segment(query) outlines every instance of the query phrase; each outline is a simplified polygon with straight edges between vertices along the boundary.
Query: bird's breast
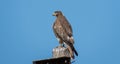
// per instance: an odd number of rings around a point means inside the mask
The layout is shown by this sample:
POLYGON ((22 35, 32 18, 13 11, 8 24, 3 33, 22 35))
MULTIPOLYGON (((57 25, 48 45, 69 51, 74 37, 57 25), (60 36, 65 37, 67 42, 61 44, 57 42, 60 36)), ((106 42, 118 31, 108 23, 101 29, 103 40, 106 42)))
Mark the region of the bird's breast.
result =
POLYGON ((59 26, 54 26, 54 29, 61 29, 63 27, 59 26))

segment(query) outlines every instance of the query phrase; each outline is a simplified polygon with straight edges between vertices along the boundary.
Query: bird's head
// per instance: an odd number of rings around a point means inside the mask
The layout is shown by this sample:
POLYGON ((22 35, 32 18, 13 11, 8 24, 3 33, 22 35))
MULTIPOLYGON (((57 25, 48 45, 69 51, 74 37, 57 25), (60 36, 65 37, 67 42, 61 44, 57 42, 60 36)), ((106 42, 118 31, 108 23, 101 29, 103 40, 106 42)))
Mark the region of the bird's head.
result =
POLYGON ((55 11, 53 14, 53 16, 59 17, 58 16, 62 15, 62 12, 60 11, 55 11))

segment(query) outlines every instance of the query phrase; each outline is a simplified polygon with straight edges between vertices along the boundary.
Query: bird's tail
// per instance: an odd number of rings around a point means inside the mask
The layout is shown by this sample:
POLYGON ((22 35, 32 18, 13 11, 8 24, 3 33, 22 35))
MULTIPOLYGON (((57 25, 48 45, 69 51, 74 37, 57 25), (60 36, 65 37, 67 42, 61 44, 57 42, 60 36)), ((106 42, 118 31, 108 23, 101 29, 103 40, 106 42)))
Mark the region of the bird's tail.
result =
POLYGON ((74 52, 77 57, 78 55, 78 54, 75 48, 74 49, 74 45, 72 50, 74 51, 74 52))
POLYGON ((78 54, 72 43, 68 42, 65 43, 69 46, 70 46, 70 47, 75 54, 77 57, 78 55, 78 54))
POLYGON ((70 47, 73 53, 71 56, 72 56, 72 60, 73 59, 75 58, 74 54, 74 52, 77 57, 78 55, 78 54, 76 50, 73 45, 72 43, 70 46, 70 47))

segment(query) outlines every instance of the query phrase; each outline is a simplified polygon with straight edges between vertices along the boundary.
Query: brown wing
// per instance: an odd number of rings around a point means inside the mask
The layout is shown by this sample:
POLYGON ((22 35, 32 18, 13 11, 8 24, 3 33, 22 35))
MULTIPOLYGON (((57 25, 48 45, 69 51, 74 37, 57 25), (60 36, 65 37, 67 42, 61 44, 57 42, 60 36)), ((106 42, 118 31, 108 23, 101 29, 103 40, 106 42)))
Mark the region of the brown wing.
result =
POLYGON ((68 35, 69 37, 73 36, 72 31, 73 33, 72 28, 70 24, 66 18, 64 17, 66 16, 62 16, 62 18, 58 20, 62 21, 61 22, 61 24, 64 29, 68 35))

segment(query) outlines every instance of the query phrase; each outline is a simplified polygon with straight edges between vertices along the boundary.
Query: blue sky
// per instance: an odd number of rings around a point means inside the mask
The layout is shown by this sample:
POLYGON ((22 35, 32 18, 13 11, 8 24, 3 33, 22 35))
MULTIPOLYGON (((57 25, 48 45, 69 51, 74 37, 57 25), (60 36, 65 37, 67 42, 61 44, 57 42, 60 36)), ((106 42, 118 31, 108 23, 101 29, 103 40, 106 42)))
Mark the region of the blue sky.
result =
POLYGON ((52 49, 58 45, 58 42, 55 37, 52 29, 52 25, 55 19, 52 15, 53 12, 57 10, 61 10, 67 18, 71 24, 73 29, 75 42, 75 47, 79 54, 79 56, 75 58, 76 62, 72 64, 120 64, 120 1, 118 0, 0 0, 0 64, 32 64, 33 59, 34 60, 50 58, 52 55, 52 49))

